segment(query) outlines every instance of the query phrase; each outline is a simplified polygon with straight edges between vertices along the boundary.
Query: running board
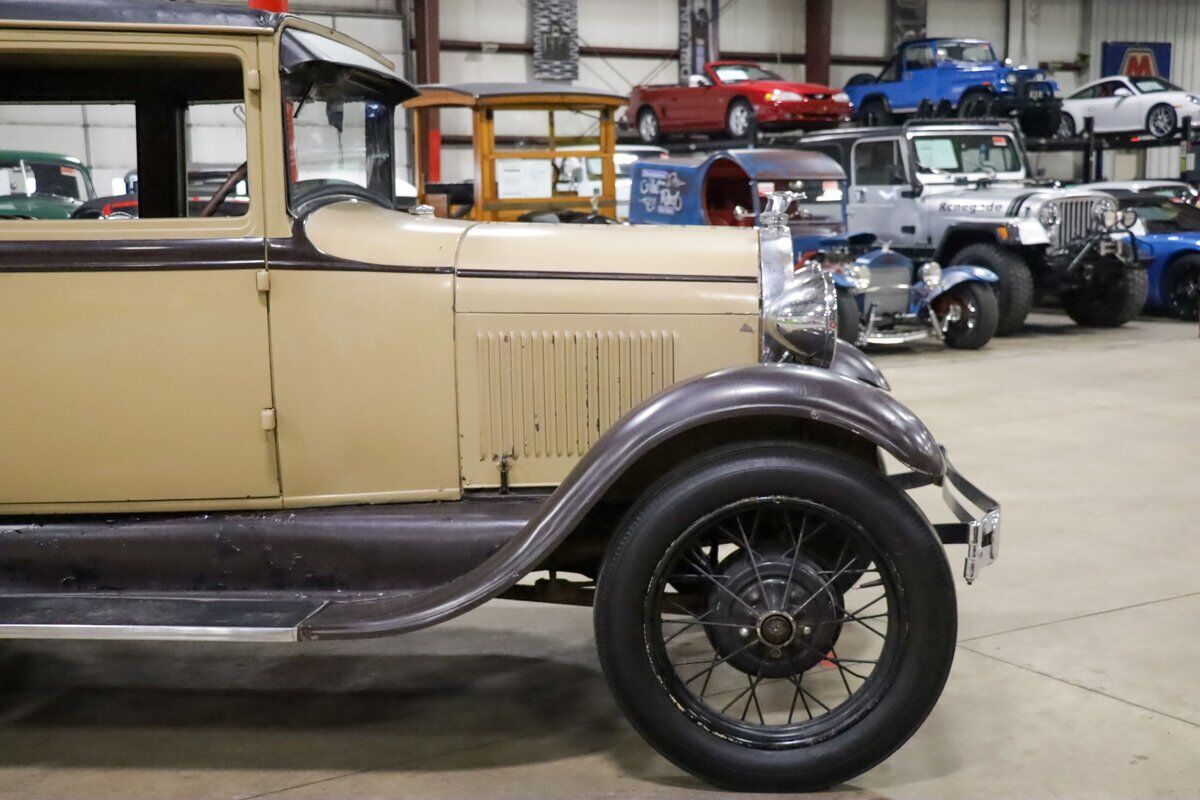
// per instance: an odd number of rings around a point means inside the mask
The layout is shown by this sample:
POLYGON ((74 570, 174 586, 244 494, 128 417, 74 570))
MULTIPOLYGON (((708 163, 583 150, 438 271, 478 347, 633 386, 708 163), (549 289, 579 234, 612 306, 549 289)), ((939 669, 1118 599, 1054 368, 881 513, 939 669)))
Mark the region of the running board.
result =
POLYGON ((60 596, 29 595, 13 597, 0 597, 0 639, 39 639, 252 642, 296 642, 299 638, 299 626, 324 606, 326 601, 310 599, 180 598, 87 595, 60 596))

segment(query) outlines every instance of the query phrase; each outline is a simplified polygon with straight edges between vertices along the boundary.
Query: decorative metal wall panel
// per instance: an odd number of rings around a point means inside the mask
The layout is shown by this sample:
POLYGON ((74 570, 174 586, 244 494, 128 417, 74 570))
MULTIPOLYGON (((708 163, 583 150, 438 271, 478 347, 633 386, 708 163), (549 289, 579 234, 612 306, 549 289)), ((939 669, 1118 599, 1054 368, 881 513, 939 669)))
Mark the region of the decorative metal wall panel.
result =
POLYGON ((533 62, 533 72, 535 80, 572 81, 579 79, 578 11, 577 0, 531 0, 530 13, 534 51, 533 62))
POLYGON ((679 0, 679 83, 686 83, 689 75, 701 73, 705 63, 719 59, 719 13, 720 3, 716 0, 679 0))

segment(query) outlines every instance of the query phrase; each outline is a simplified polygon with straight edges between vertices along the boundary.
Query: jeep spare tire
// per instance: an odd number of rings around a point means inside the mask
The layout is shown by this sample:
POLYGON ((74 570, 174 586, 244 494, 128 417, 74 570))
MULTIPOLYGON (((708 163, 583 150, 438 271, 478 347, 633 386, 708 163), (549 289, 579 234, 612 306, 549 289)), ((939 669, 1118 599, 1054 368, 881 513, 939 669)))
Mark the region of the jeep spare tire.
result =
POLYGON ((996 330, 996 336, 1011 335, 1021 328, 1033 305, 1034 293, 1033 277, 1029 266, 1021 256, 1012 250, 993 243, 983 242, 964 247, 949 260, 952 265, 972 265, 987 268, 996 274, 1000 280, 992 287, 998 302, 999 315, 996 330))
POLYGON ((876 75, 868 73, 859 73, 851 77, 845 86, 849 87, 872 84, 876 83, 877 79, 876 75))
POLYGON ((1022 132, 1031 137, 1040 138, 1051 138, 1059 135, 1064 124, 1064 116, 1070 119, 1069 115, 1059 111, 1057 104, 1044 104, 1035 107, 1020 117, 1022 132))

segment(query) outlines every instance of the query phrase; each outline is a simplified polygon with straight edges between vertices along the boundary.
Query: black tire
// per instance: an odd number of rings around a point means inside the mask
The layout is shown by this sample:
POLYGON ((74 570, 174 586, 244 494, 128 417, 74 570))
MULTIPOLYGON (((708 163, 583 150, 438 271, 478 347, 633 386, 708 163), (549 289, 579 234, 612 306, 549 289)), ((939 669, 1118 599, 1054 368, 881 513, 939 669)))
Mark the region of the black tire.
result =
POLYGON ((1062 115, 1054 105, 1046 105, 1037 108, 1023 115, 1021 119, 1022 132, 1029 137, 1040 138, 1051 138, 1057 136, 1062 123, 1062 115))
POLYGON ((714 451, 674 470, 645 493, 618 528, 604 561, 595 600, 595 631, 601 663, 616 700, 632 724, 653 747, 677 765, 714 785, 733 791, 805 791, 823 789, 848 780, 881 762, 912 736, 936 704, 950 669, 955 649, 956 617, 954 586, 944 554, 926 519, 908 498, 871 467, 832 451, 781 443, 754 443, 714 451), (869 704, 853 706, 852 715, 835 718, 823 734, 795 740, 774 739, 769 746, 756 739, 729 738, 694 706, 694 693, 671 694, 684 685, 673 673, 664 678, 655 654, 662 631, 655 632, 647 611, 666 562, 694 526, 731 506, 751 502, 801 503, 842 520, 872 543, 872 563, 878 566, 879 581, 895 592, 897 645, 886 658, 886 679, 874 685, 869 704))
POLYGON ((950 260, 951 265, 973 265, 983 267, 995 273, 1000 280, 992 288, 998 302, 999 317, 995 335, 1000 336, 1011 335, 1021 328, 1033 305, 1034 295, 1033 277, 1029 266, 1019 254, 994 243, 983 242, 970 245, 957 252, 950 260))
POLYGON ((859 306, 853 293, 848 289, 838 287, 837 292, 837 308, 838 336, 845 341, 857 345, 862 326, 859 306))
POLYGON ((1126 268, 1121 278, 1069 291, 1063 291, 1061 299, 1063 308, 1073 321, 1084 327, 1111 328, 1121 326, 1133 319, 1143 310, 1148 292, 1148 275, 1144 269, 1126 268))
POLYGON ((1074 138, 1077 134, 1076 126, 1072 115, 1065 111, 1060 113, 1059 125, 1055 133, 1055 138, 1066 139, 1074 138))
POLYGON ((852 76, 846 84, 846 86, 857 86, 877 83, 877 76, 869 73, 860 73, 852 76))
POLYGON ((997 298, 989 285, 981 282, 971 281, 956 285, 933 301, 933 308, 941 321, 953 314, 959 318, 947 322, 943 337, 947 346, 953 349, 980 349, 994 337, 999 320, 999 310, 997 298))
POLYGON ((749 102, 744 99, 737 98, 727 108, 725 132, 731 139, 749 139, 755 137, 757 132, 757 121, 755 111, 749 102))
POLYGON ((993 101, 993 97, 989 92, 981 90, 972 90, 964 94, 960 99, 957 111, 959 118, 972 119, 986 117, 990 114, 993 101))
POLYGON ((637 120, 637 127, 640 140, 646 144, 657 144, 663 140, 660 122, 656 113, 651 107, 644 107, 638 111, 637 120))
POLYGON ((860 125, 866 127, 881 127, 893 124, 894 118, 883 99, 877 97, 865 100, 856 113, 856 118, 860 125))
POLYGON ((1185 255, 1172 262, 1164 278, 1163 295, 1167 305, 1167 312, 1175 318, 1192 321, 1200 320, 1200 255, 1185 255))
POLYGON ((1175 133, 1178 126, 1178 118, 1174 108, 1164 103, 1159 103, 1152 107, 1147 113, 1145 129, 1149 133, 1157 139, 1170 139, 1175 133))

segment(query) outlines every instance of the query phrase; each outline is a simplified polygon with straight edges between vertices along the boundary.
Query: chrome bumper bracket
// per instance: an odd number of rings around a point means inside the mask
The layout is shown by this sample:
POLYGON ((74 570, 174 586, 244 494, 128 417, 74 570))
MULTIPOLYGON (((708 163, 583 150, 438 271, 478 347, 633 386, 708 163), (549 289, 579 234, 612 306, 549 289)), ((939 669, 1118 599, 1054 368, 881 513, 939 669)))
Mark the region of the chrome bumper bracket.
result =
POLYGON ((968 549, 963 574, 968 584, 974 583, 983 568, 993 563, 998 555, 1001 513, 999 503, 963 477, 946 457, 946 474, 942 484, 942 494, 944 500, 961 524, 936 526, 943 543, 965 543, 968 549), (977 516, 964 506, 963 501, 975 506, 981 513, 977 516))

